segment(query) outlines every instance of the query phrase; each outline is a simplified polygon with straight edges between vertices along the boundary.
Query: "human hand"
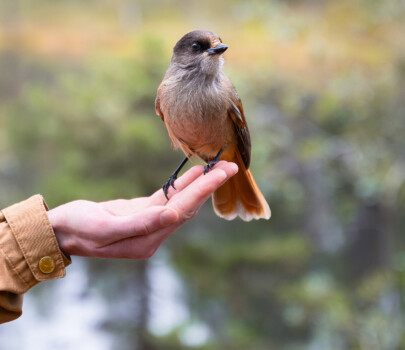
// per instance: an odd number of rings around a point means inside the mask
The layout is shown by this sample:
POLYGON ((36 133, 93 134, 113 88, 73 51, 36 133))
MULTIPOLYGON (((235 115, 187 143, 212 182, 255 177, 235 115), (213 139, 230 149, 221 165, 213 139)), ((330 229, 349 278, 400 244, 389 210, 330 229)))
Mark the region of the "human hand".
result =
POLYGON ((165 198, 163 191, 159 190, 150 196, 126 200, 122 199, 98 203, 82 200, 75 201, 59 206, 47 212, 61 250, 68 255, 75 255, 91 257, 142 259, 152 256, 165 239, 181 226, 185 222, 195 216, 201 206, 212 194, 219 187, 238 171, 236 164, 224 161, 220 161, 208 174, 202 175, 203 169, 201 165, 195 166, 189 170, 175 182, 176 190, 171 188, 168 193, 169 201, 165 198))

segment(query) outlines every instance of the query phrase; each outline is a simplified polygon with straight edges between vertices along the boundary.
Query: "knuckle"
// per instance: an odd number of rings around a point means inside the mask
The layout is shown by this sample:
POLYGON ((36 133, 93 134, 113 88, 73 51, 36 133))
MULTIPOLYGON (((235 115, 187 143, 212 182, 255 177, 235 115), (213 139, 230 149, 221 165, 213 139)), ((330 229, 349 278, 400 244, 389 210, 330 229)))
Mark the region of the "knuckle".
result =
POLYGON ((184 212, 183 217, 183 221, 187 221, 195 217, 198 212, 198 209, 193 209, 195 210, 189 210, 184 212))
POLYGON ((141 224, 141 232, 146 235, 148 235, 152 233, 149 227, 146 223, 146 222, 143 221, 141 224))
POLYGON ((191 206, 191 205, 186 206, 182 203, 181 202, 179 203, 175 203, 177 204, 175 208, 180 215, 180 220, 183 222, 187 221, 193 218, 197 213, 199 209, 200 208, 195 208, 195 206, 191 206))

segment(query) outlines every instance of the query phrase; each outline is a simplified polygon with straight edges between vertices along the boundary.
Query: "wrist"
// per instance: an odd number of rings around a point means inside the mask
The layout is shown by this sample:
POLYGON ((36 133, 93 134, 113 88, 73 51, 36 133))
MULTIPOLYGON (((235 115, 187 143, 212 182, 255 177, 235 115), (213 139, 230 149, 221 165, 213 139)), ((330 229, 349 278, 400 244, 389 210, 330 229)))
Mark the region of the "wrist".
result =
POLYGON ((70 255, 68 246, 66 238, 66 235, 64 234, 63 225, 64 219, 63 215, 61 215, 60 211, 60 207, 58 207, 47 211, 48 218, 52 227, 57 241, 60 249, 64 254, 69 255, 70 255))

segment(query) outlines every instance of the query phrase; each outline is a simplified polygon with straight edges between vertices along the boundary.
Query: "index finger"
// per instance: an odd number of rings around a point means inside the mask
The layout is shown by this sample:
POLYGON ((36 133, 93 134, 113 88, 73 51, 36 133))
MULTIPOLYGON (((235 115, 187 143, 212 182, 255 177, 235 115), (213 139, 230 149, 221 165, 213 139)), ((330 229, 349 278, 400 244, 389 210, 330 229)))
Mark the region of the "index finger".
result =
POLYGON ((177 193, 171 198, 167 204, 167 206, 173 208, 178 212, 181 219, 186 220, 194 216, 203 203, 210 197, 212 193, 231 177, 237 173, 238 169, 236 164, 224 161, 220 161, 210 172, 205 175, 201 174, 195 181, 181 191, 177 193))
MULTIPOLYGON (((168 195, 170 199, 174 194, 182 190, 195 180, 195 179, 199 177, 203 171, 203 166, 201 165, 194 166, 185 173, 175 181, 176 190, 170 186, 168 195)), ((162 205, 168 202, 164 194, 162 188, 153 194, 150 198, 150 205, 162 205)))

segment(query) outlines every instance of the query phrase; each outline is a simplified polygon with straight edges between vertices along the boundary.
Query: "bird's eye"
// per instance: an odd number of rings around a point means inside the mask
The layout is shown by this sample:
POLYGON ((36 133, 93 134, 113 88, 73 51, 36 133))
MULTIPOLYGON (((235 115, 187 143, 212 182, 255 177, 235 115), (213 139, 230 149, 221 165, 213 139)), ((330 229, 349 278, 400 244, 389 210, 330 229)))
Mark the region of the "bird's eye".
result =
POLYGON ((192 46, 193 50, 198 51, 196 50, 200 50, 201 47, 200 44, 199 44, 195 42, 192 44, 192 46))

